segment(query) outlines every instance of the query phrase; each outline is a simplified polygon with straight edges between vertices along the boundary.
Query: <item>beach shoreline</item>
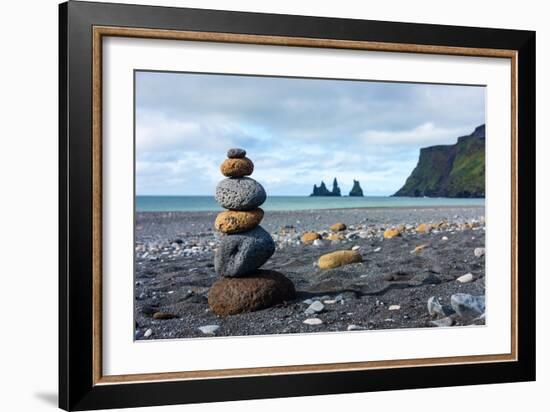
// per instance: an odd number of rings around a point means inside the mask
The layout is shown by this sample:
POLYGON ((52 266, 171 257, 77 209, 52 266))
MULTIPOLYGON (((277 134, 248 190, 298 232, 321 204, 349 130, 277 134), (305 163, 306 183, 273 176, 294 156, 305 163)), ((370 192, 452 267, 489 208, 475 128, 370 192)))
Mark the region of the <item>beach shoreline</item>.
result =
MULTIPOLYGON (((346 331, 352 325, 359 330, 430 327, 434 319, 428 314, 426 303, 432 295, 448 306, 451 296, 456 293, 483 295, 485 291, 485 258, 474 256, 474 249, 485 247, 485 208, 481 206, 412 207, 329 209, 266 212, 262 225, 274 238, 278 249, 263 268, 281 272, 295 283, 298 297, 293 301, 255 312, 221 318, 210 311, 207 301, 208 289, 218 278, 213 269, 214 252, 220 237, 212 228, 217 212, 136 212, 135 309, 136 339, 168 339, 206 336, 198 329, 206 325, 217 325, 216 336, 240 336, 291 333, 346 331), (320 269, 315 265, 321 255, 338 250, 347 250, 355 248, 363 256, 363 262, 326 270, 320 269), (324 322, 316 327, 305 324, 307 303, 315 300, 325 301, 324 310, 316 316, 324 322), (300 241, 302 233, 316 230, 323 238, 318 246, 300 241), (337 222, 346 223, 347 229, 338 234, 339 239, 329 240, 329 226, 337 222), (403 228, 401 236, 385 240, 384 229, 399 226, 403 228), (457 277, 472 273, 473 281, 466 283, 456 282, 457 277), (172 319, 154 319, 152 315, 157 312, 173 314, 172 319), (424 233, 415 230, 421 222, 434 228, 424 233)), ((472 324, 455 318, 454 325, 472 324)), ((484 324, 478 319, 474 324, 484 324)))

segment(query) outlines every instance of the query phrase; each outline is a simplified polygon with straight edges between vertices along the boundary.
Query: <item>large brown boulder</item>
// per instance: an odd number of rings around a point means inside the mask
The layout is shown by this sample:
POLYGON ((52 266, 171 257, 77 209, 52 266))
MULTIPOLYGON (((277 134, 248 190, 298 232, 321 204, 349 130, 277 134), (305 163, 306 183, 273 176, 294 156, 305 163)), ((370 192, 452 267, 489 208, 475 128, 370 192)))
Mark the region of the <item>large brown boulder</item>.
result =
POLYGON ((254 274, 246 277, 238 278, 221 278, 212 285, 208 295, 208 302, 212 310, 218 315, 225 316, 254 311, 266 308, 282 302, 294 299, 295 295, 295 289, 293 283, 283 275, 275 271, 263 270, 259 270, 254 274))

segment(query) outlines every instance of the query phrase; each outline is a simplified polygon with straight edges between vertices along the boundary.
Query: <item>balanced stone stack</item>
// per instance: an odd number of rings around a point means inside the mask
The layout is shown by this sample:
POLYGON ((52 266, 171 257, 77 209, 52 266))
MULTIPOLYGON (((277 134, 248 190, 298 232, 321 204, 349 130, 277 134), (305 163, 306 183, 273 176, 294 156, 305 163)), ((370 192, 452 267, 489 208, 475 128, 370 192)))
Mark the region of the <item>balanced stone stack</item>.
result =
POLYGON ((258 269, 275 253, 275 244, 270 234, 259 225, 265 212, 259 207, 266 201, 266 193, 261 184, 249 177, 255 169, 252 161, 246 157, 246 152, 242 149, 230 149, 227 154, 227 158, 220 167, 222 174, 227 177, 217 185, 215 197, 218 203, 228 211, 220 213, 215 220, 215 227, 222 235, 221 241, 215 253, 215 269, 220 278, 210 289, 208 299, 209 305, 216 314, 223 316, 262 309, 295 298, 295 289, 293 283, 283 275, 275 271, 258 269))

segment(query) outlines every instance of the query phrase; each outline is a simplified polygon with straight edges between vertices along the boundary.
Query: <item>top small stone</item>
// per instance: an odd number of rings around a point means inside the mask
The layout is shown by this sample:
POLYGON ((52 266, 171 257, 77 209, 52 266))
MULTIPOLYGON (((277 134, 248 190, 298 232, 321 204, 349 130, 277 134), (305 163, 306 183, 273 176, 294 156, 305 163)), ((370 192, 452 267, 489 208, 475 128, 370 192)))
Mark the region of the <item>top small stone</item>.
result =
POLYGON ((236 148, 230 148, 227 153, 227 157, 231 159, 242 158, 243 158, 246 156, 246 152, 244 149, 236 148))

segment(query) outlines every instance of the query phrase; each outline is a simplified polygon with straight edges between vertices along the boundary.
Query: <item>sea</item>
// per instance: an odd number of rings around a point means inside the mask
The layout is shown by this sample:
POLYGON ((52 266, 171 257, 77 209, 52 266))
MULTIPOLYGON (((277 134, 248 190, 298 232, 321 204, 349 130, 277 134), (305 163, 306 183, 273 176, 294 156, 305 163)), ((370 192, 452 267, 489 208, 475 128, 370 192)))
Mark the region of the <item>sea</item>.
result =
MULTIPOLYGON (((439 198, 372 196, 358 197, 320 197, 298 196, 269 196, 261 208, 267 211, 282 211, 328 209, 357 208, 428 207, 453 206, 485 206, 485 198, 439 198)), ((219 211, 223 210, 218 204, 213 196, 136 196, 136 211, 141 212, 203 211, 219 211)))

